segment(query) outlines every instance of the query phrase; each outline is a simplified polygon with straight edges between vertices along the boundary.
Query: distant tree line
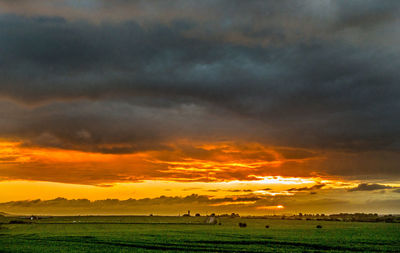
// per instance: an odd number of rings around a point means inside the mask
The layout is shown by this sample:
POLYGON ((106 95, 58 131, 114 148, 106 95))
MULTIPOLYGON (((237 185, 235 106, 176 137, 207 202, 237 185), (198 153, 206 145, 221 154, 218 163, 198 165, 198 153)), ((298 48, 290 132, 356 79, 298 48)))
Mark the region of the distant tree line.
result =
MULTIPOLYGON (((376 213, 343 213, 327 215, 323 214, 306 214, 300 213, 296 215, 288 215, 290 216, 284 215, 264 216, 264 218, 270 218, 288 220, 307 220, 330 221, 334 221, 355 222, 379 222, 396 223, 400 223, 400 215, 379 215, 376 213)), ((247 218, 261 218, 253 216, 247 218)))

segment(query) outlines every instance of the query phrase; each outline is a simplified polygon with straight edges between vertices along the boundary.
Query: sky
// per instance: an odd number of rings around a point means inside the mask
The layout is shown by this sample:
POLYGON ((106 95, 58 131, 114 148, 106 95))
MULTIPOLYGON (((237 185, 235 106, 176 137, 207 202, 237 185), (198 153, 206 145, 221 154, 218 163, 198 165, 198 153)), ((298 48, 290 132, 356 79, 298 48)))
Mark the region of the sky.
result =
POLYGON ((174 214, 188 211, 207 213, 239 212, 244 214, 365 212, 400 213, 400 41, 400 2, 371 0, 231 1, 184 1, 28 0, 0 1, 0 211, 12 213, 75 214, 174 214))

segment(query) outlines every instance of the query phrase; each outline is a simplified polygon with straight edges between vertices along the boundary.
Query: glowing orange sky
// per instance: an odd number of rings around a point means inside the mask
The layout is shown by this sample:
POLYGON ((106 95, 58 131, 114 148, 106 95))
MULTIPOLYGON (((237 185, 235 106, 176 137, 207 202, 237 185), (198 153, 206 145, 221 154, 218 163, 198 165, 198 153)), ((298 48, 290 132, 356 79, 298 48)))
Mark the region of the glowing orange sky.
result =
MULTIPOLYGON (((160 196, 181 197, 183 201, 189 195, 207 196, 207 202, 186 204, 203 211, 212 210, 223 212, 238 210, 251 214, 259 214, 271 212, 295 212, 299 210, 334 210, 340 206, 336 199, 338 195, 343 203, 356 203, 353 196, 358 195, 360 200, 371 201, 371 197, 380 198, 378 194, 350 193, 348 189, 355 188, 360 182, 332 176, 315 174, 308 166, 325 159, 321 152, 283 147, 266 147, 256 143, 217 142, 213 143, 191 143, 185 140, 180 140, 170 145, 170 149, 159 151, 150 151, 127 154, 107 154, 50 148, 40 148, 26 145, 17 141, 1 141, 0 146, 0 191, 7 194, 0 194, 0 202, 34 199, 54 199, 58 198, 99 200, 106 199, 139 199, 148 198, 157 200, 160 196)), ((155 206, 144 204, 141 208, 130 207, 122 213, 153 212, 155 206)), ((44 209, 43 213, 55 212, 65 214, 96 211, 89 209, 78 209, 69 211, 44 209)), ((158 213, 173 214, 177 209, 159 206, 158 213)), ((383 186, 389 189, 397 189, 400 185, 394 183, 383 186)), ((121 213, 118 209, 109 208, 105 213, 121 213)), ((11 209, 20 214, 24 209, 11 209)), ((178 208, 185 210, 187 206, 183 204, 178 208)), ((348 206, 354 210, 360 207, 348 206)))
POLYGON ((285 152, 296 152, 296 149, 281 148, 275 149, 254 143, 237 144, 233 143, 194 144, 189 145, 186 141, 170 144, 171 150, 142 152, 131 154, 106 154, 47 148, 26 147, 17 142, 1 142, 0 147, 0 153, 2 168, 2 178, 10 180, 15 179, 36 180, 82 184, 105 184, 115 182, 125 182, 156 179, 175 181, 201 181, 205 182, 243 180, 257 180, 257 176, 263 176, 280 175, 282 166, 286 163, 295 163, 300 165, 312 159, 320 159, 320 157, 312 157, 297 158, 285 157, 285 152), (62 173, 68 168, 68 174, 62 173))
POLYGON ((106 196, 122 198, 132 196, 132 188, 141 190, 135 193, 135 197, 154 197, 159 195, 163 190, 156 186, 163 185, 163 189, 169 189, 168 195, 179 194, 184 194, 183 188, 194 188, 193 191, 201 189, 206 191, 211 189, 228 187, 241 189, 248 188, 259 190, 262 185, 271 186, 306 184, 314 184, 318 179, 310 179, 271 177, 273 174, 277 175, 282 164, 289 161, 300 163, 313 158, 295 159, 286 158, 276 150, 253 143, 242 144, 226 143, 212 143, 188 145, 186 140, 174 145, 174 149, 167 151, 159 151, 143 152, 132 154, 106 154, 57 149, 29 147, 23 145, 19 142, 10 142, 2 141, 0 145, 0 152, 1 176, 4 182, 0 186, 4 188, 10 187, 12 193, 7 196, 1 196, 0 202, 15 199, 36 197, 49 198, 61 195, 64 196, 77 197, 85 191, 84 196, 95 200, 106 196), (123 183, 136 182, 136 187, 127 187, 123 183), (40 186, 37 191, 32 191, 35 184, 40 186), (201 188, 196 189, 196 183, 201 184, 201 188), (42 180, 44 183, 34 183, 42 180), (14 182, 11 180, 24 180, 14 182), (56 182, 69 184, 56 184, 56 182))

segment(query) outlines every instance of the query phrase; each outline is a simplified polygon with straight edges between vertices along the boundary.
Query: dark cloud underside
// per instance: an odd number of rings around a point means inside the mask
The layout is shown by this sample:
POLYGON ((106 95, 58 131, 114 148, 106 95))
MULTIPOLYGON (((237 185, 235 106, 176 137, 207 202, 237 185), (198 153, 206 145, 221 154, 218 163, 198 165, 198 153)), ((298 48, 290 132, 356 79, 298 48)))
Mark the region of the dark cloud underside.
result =
MULTIPOLYGON (((178 139, 187 139, 213 141, 256 142, 266 146, 281 146, 275 151, 286 159, 311 159, 321 155, 320 150, 327 152, 349 152, 345 159, 312 166, 316 172, 341 175, 373 175, 377 176, 399 175, 400 150, 400 91, 398 70, 400 65, 399 1, 393 1, 245 1, 157 1, 153 2, 141 1, 64 1, 0 1, 0 138, 21 139, 25 146, 54 147, 104 153, 131 153, 156 150, 171 150, 170 143, 178 139)), ((207 152, 184 147, 187 157, 207 157, 207 152)), ((267 161, 273 161, 276 156, 263 152, 251 154, 267 161)))

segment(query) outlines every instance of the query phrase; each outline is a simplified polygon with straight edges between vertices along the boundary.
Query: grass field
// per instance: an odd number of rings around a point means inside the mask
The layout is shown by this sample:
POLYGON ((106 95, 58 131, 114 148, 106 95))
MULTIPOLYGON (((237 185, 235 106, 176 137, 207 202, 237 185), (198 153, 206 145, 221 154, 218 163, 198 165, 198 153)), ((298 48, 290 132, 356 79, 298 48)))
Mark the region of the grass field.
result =
POLYGON ((35 221, 31 224, 7 224, 11 218, 3 218, 0 230, 0 252, 178 252, 182 251, 193 252, 400 252, 400 224, 384 223, 341 222, 323 221, 285 220, 233 218, 220 218, 221 225, 203 225, 204 217, 134 217, 130 216, 90 217, 83 216, 79 217, 56 217, 35 221), (239 228, 238 222, 247 222, 247 228, 239 228), (316 225, 322 225, 322 229, 317 229, 316 225), (268 224, 270 228, 264 228, 268 224))

